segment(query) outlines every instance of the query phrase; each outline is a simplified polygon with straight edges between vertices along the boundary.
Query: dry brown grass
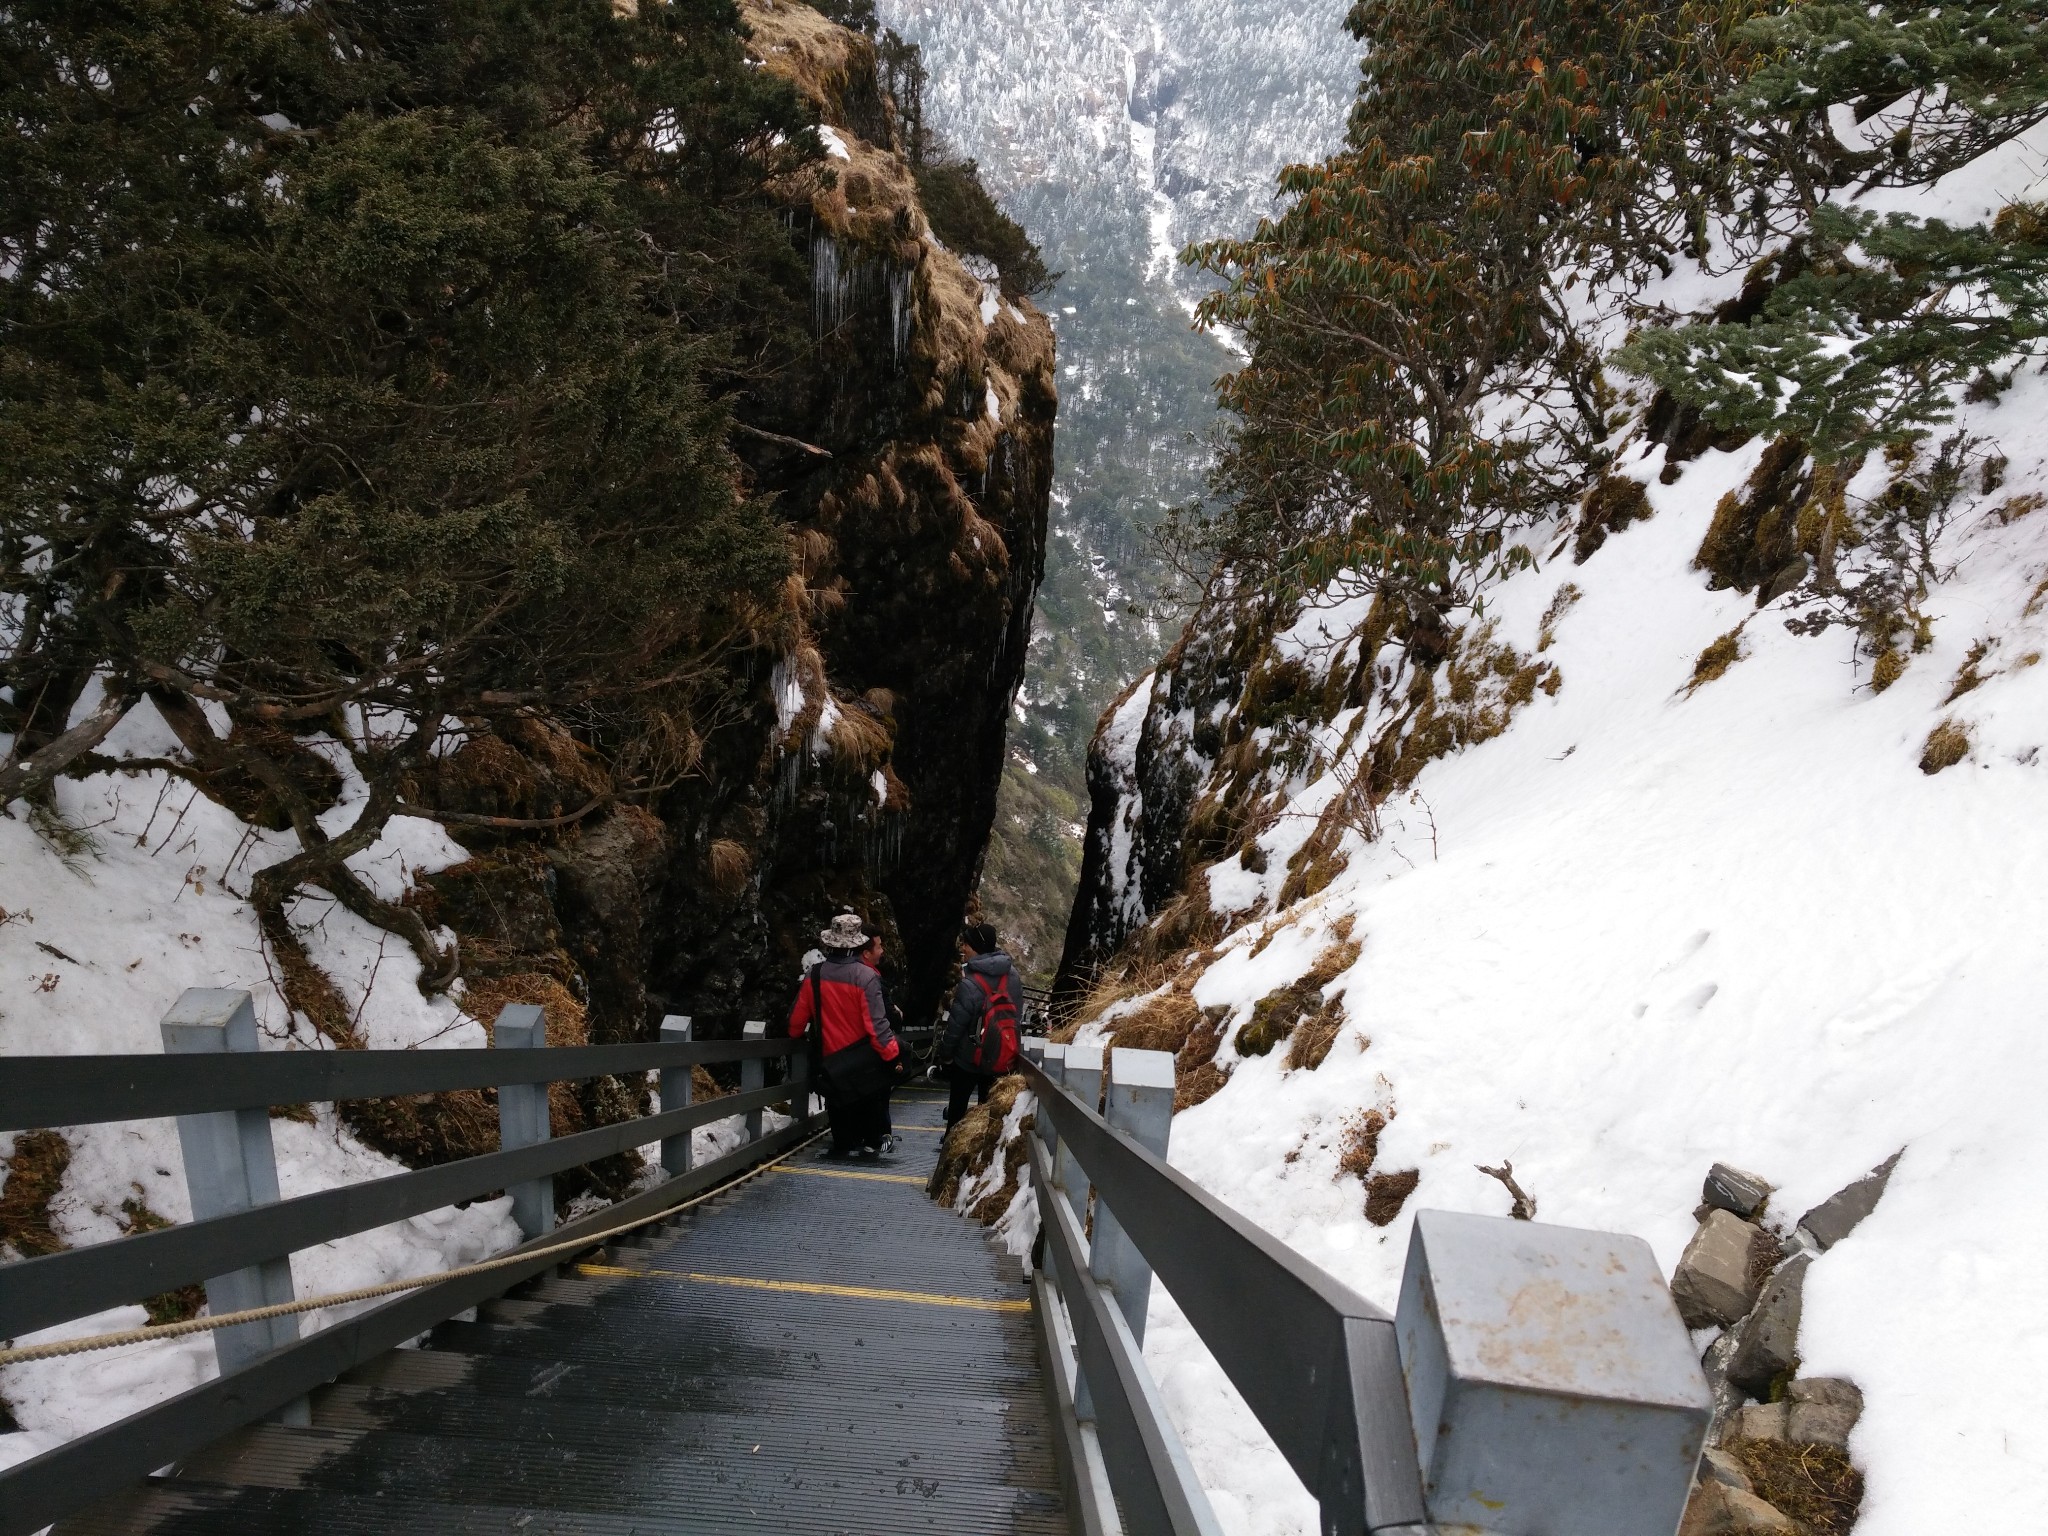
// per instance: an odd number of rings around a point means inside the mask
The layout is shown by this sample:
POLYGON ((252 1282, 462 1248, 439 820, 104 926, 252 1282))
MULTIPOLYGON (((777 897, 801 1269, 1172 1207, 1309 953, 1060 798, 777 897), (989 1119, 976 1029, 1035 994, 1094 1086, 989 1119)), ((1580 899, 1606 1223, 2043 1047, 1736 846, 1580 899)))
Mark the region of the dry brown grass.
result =
MULTIPOLYGON (((932 1199, 949 1208, 956 1202, 961 1186, 987 1169, 1000 1145, 1003 1125, 1024 1086, 1022 1076, 1013 1074, 998 1079, 986 1103, 972 1105, 947 1132, 927 1187, 932 1199)), ((1007 1192, 1014 1195, 1016 1172, 1022 1161, 1021 1154, 1014 1165, 1006 1166, 1007 1192)), ((998 1208, 983 1220, 992 1221, 1008 1203, 1006 1195, 998 1208)), ((1029 1150, 1021 1135, 1013 1145, 1029 1150)), ((991 1202, 986 1198, 977 1204, 977 1210, 991 1202)))
POLYGON ((1694 670, 1683 690, 1688 698, 1702 686, 1723 676, 1742 656, 1741 640, 1742 626, 1738 625, 1735 629, 1725 633, 1705 647, 1696 660, 1694 670))
POLYGON ((1029 1154, 1029 1139, 1035 1128, 1035 1116, 1027 1116, 1020 1122, 1018 1133, 1004 1151, 1004 1177, 1000 1186, 976 1202, 969 1212, 972 1219, 985 1226, 992 1225, 1006 1213, 1020 1186, 1029 1154))
POLYGON ((1098 1019, 1115 1004, 1157 989, 1169 979, 1173 968, 1164 961, 1149 954, 1139 952, 1128 954, 1106 967, 1092 979, 1080 1002, 1066 1021, 1051 1030, 1050 1039, 1060 1043, 1070 1042, 1081 1027, 1098 1019))
POLYGON ((1254 1007, 1252 1018, 1239 1030, 1234 1044, 1241 1055, 1264 1055, 1289 1037, 1304 1020, 1324 1007, 1323 990, 1356 961, 1363 948, 1356 940, 1342 940, 1326 947, 1309 971, 1298 980, 1263 997, 1254 1007))
MULTIPOLYGON (((416 1169, 494 1151, 499 1147, 495 1090, 461 1090, 448 1093, 345 1102, 337 1107, 342 1121, 366 1142, 416 1169)), ((463 1012, 490 1031, 503 1007, 519 1002, 542 1006, 549 1046, 588 1044, 586 1012, 556 977, 533 971, 507 975, 468 978, 460 1005, 463 1012)), ((560 1082, 550 1086, 550 1135, 560 1137, 588 1128, 574 1083, 560 1082)))
POLYGON ((1798 512, 1807 503, 1813 484, 1803 443, 1787 435, 1769 444, 1758 466, 1740 492, 1730 492, 1721 499, 1693 564, 1711 574, 1713 586, 1747 591, 1767 581, 1797 554, 1798 512))
POLYGON ((1287 1063, 1291 1069, 1315 1070, 1326 1059, 1346 1020, 1342 997, 1326 1001, 1322 1007, 1301 1022, 1289 1039, 1287 1063))
POLYGON ((1537 650, 1539 654, 1548 650, 1555 642, 1555 627, 1569 610, 1583 597, 1583 593, 1576 583, 1568 581, 1560 586, 1540 620, 1537 650))
POLYGON ((1993 516, 2002 524, 2007 524, 2029 515, 2048 504, 2048 497, 2037 492, 2008 498, 1994 509, 1993 516))
POLYGON ((1385 1227, 1397 1218, 1406 1201, 1419 1183, 1419 1169, 1406 1169, 1382 1174, 1377 1172, 1368 1180, 1365 1213, 1368 1221, 1375 1226, 1385 1227))
POLYGON ((1379 1138, 1388 1123, 1389 1115, 1375 1109, 1359 1112, 1346 1122, 1340 1135, 1339 1176, 1348 1174, 1364 1180, 1369 1177, 1377 1155, 1379 1138))
POLYGON ((1968 754, 1971 745, 1968 727, 1949 717, 1936 725, 1927 738, 1918 766, 1924 774, 1933 775, 1962 761, 1968 754))
POLYGON ((6 1164, 7 1176, 4 1187, 0 1187, 0 1242, 10 1246, 25 1259, 57 1253, 67 1246, 51 1225, 50 1210, 72 1158, 71 1146, 61 1134, 52 1130, 36 1130, 19 1134, 6 1164))
POLYGON ((1340 1134, 1338 1178, 1348 1175, 1360 1179, 1365 1187, 1365 1215, 1376 1227, 1391 1224, 1419 1182, 1419 1170, 1412 1169, 1377 1172, 1375 1168, 1381 1135, 1392 1117, 1390 1113, 1372 1109, 1359 1112, 1346 1122, 1340 1134))
POLYGON ((1163 1051, 1177 1054, 1201 1021, 1201 1012, 1187 990, 1178 985, 1116 1020, 1109 1040, 1113 1047, 1163 1051))
POLYGON ((1377 814, 1369 784, 1363 775, 1330 803, 1311 834, 1288 860, 1288 875, 1277 900, 1281 909, 1320 893, 1348 868, 1349 856, 1342 846, 1346 831, 1358 830, 1367 842, 1377 837, 1377 814))
POLYGON ((1872 693, 1883 693, 1903 675, 1909 663, 1909 656, 1894 646, 1888 645, 1874 659, 1871 678, 1872 693))
POLYGON ((889 724, 863 700, 852 702, 841 702, 826 735, 835 756, 864 774, 870 773, 890 758, 894 745, 894 736, 889 724))
POLYGON ((1228 1073, 1215 1065, 1214 1058, 1223 1040, 1223 1019, 1206 1017, 1191 1031, 1176 1058, 1174 1112, 1178 1113, 1206 1101, 1228 1081, 1228 1073))
POLYGON ((1402 710, 1374 739, 1370 757, 1369 781, 1372 797, 1379 802, 1408 787, 1428 763, 1504 733, 1514 715, 1540 691, 1552 696, 1561 688, 1562 674, 1553 663, 1535 659, 1494 638, 1496 625, 1490 620, 1472 632, 1458 632, 1439 687, 1436 672, 1418 672, 1412 680, 1402 710))
POLYGON ((1728 1446, 1750 1476, 1757 1495, 1798 1522, 1813 1536, 1844 1536, 1854 1525, 1864 1492, 1864 1479, 1843 1450, 1831 1446, 1759 1440, 1737 1439, 1728 1446))
MULTIPOLYGON (((1990 641, 1978 640, 1972 647, 1959 670, 1943 703, 1948 704, 1981 686, 1987 679, 1979 672, 1979 667, 1989 653, 1990 641)), ((1872 686, 1876 687, 1875 678, 1872 686)))
POLYGON ((1653 514, 1645 490, 1640 483, 1626 477, 1609 475, 1601 478, 1587 495, 1582 505, 1575 541, 1574 564, 1582 564, 1600 549, 1609 535, 1621 531, 1634 522, 1648 519, 1653 514))
POLYGON ((712 889, 728 900, 741 894, 753 872, 753 858, 746 845, 734 839, 719 838, 711 841, 707 850, 707 875, 712 889))
POLYGON ((355 1029, 353 1015, 335 984, 311 959, 297 933, 281 912, 258 914, 278 986, 288 1006, 308 1020, 319 1035, 340 1049, 359 1049, 363 1044, 355 1029))

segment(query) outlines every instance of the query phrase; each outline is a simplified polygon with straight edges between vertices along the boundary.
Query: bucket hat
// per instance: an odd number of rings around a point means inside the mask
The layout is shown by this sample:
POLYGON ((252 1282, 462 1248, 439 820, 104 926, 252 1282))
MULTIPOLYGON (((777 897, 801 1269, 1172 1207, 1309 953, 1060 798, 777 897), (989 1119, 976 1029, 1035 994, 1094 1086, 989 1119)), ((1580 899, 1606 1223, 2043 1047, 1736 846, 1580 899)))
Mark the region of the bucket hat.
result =
POLYGON ((846 913, 834 918, 831 924, 819 933, 820 942, 828 950, 858 950, 865 947, 869 940, 861 918, 856 914, 846 913))

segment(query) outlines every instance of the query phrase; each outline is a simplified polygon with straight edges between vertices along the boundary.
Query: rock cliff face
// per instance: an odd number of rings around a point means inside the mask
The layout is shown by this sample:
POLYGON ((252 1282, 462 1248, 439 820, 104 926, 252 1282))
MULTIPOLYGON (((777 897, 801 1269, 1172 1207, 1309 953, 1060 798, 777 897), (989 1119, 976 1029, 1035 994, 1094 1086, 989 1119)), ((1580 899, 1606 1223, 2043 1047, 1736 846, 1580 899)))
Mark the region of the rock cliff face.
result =
POLYGON ((930 234, 868 40, 787 1, 742 6, 758 58, 812 97, 828 127, 826 173, 791 191, 790 226, 813 267, 814 366, 762 406, 788 443, 757 437, 739 442, 761 487, 775 490, 799 530, 802 589, 775 645, 763 651, 745 714, 712 740, 701 773, 679 784, 660 808, 668 840, 659 900, 645 934, 647 981, 660 1005, 723 1026, 785 1010, 799 959, 835 902, 851 902, 882 928, 902 1001, 913 1017, 929 1011, 950 978, 953 934, 973 888, 1001 773, 1006 721, 1024 666, 1033 597, 1043 570, 1056 401, 1052 329, 1030 305, 1010 303, 930 234))
POLYGON ((429 879, 414 899, 462 936, 469 1011, 525 999, 573 1021, 565 1038, 640 1038, 662 1013, 690 1014, 710 1034, 787 1011, 801 957, 837 904, 856 906, 886 938, 885 975, 911 1018, 928 1014, 951 979, 952 937, 973 890, 1000 783, 1007 717, 1022 675, 1034 596, 1043 571, 1056 397, 1052 329, 1029 303, 1011 303, 930 233, 868 40, 787 1, 743 5, 753 55, 816 103, 828 152, 822 168, 787 188, 789 237, 811 269, 813 348, 805 365, 748 401, 735 446, 757 491, 773 494, 796 542, 796 571, 779 605, 761 615, 715 728, 677 744, 675 781, 652 802, 607 805, 611 767, 549 723, 473 741, 446 763, 428 794, 440 810, 534 822, 597 808, 561 829, 458 827, 477 857, 429 879))

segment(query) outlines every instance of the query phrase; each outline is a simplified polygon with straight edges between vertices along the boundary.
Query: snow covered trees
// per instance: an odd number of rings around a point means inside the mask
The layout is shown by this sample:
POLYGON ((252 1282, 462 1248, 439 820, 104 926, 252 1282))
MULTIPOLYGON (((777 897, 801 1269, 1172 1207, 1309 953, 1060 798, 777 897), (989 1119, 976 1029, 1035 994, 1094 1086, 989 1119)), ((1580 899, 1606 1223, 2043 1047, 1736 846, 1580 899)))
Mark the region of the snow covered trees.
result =
POLYGON ((1775 281, 1755 313, 1646 332, 1620 354, 1621 366, 1650 377, 1724 428, 1792 434, 1829 464, 1918 439, 1949 417, 1959 385, 1997 391, 2000 373, 2048 336, 2048 207, 2012 203, 1987 224, 1961 227, 1899 211, 1876 213, 1855 204, 1877 188, 1923 186, 2016 138, 2048 116, 2048 22, 2029 0, 1988 0, 1959 6, 1807 4, 1750 20, 1742 30, 1757 67, 1725 93, 1729 119, 1738 125, 1733 168, 1748 188, 1731 233, 1781 244, 1775 281))
POLYGON ((1342 568, 1362 573, 1418 633, 1429 633, 1514 557, 1510 532, 1559 506, 1579 482, 1604 427, 1597 363, 1577 341, 1554 269, 1570 257, 1598 269, 1653 260, 1685 213, 1682 197, 1660 210, 1639 196, 1682 101, 1677 69, 1692 18, 1683 7, 1562 0, 1379 0, 1354 6, 1349 23, 1368 48, 1346 150, 1319 165, 1290 167, 1280 178, 1287 208, 1249 239, 1192 246, 1184 258, 1226 278, 1199 318, 1243 330, 1252 360, 1223 384, 1222 403, 1241 418, 1215 484, 1231 505, 1217 534, 1228 557, 1312 586, 1342 568))

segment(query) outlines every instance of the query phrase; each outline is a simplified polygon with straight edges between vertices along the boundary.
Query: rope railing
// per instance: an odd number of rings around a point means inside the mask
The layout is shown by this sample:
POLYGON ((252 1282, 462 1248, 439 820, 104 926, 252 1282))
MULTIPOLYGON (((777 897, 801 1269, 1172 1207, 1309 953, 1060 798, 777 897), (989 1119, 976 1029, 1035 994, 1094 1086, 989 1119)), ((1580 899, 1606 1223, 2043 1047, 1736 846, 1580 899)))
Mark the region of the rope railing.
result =
POLYGON ((27 1129, 176 1115, 194 1221, 0 1267, 0 1365, 43 1361, 206 1333, 215 1339, 219 1377, 0 1473, 0 1536, 26 1536, 118 1483, 142 1477, 256 1418, 303 1401, 311 1389, 564 1259, 706 1201, 784 1161, 813 1139, 801 1042, 769 1039, 758 1022, 738 1041, 694 1041, 688 1018, 664 1021, 661 1041, 617 1046, 547 1048, 539 1008, 509 1005, 495 1025, 496 1050, 261 1052, 249 993, 192 989, 164 1017, 165 1056, 9 1058, 0 1074, 0 1129, 27 1129), (496 1087, 501 1150, 436 1166, 280 1200, 268 1111, 271 1105, 496 1087), (434 1273, 305 1297, 292 1295, 289 1253, 504 1189, 527 1241, 511 1252, 434 1273), (546 1086, 555 1080, 659 1070, 662 1111, 552 1138, 546 1086), (667 1179, 602 1211, 555 1226, 552 1175, 658 1141, 667 1179), (19 1336, 197 1281, 206 1283, 207 1316, 21 1345, 19 1336), (690 1144, 696 1127, 740 1117, 743 1144, 698 1168, 690 1144), (693 1103, 692 1067, 717 1060, 741 1065, 741 1091, 693 1103), (295 1318, 304 1313, 371 1302, 382 1303, 299 1337, 295 1318), (764 1062, 791 1057, 790 1081, 769 1086, 764 1062), (762 1115, 778 1103, 792 1111, 789 1125, 766 1131, 762 1115))
POLYGON ((452 1280, 487 1273, 563 1253, 583 1251, 624 1234, 676 1216, 773 1169, 819 1139, 822 1132, 707 1192, 650 1215, 563 1242, 527 1249, 443 1271, 254 1308, 26 1346, 0 1348, 0 1366, 68 1356, 176 1338, 413 1291, 452 1280))

